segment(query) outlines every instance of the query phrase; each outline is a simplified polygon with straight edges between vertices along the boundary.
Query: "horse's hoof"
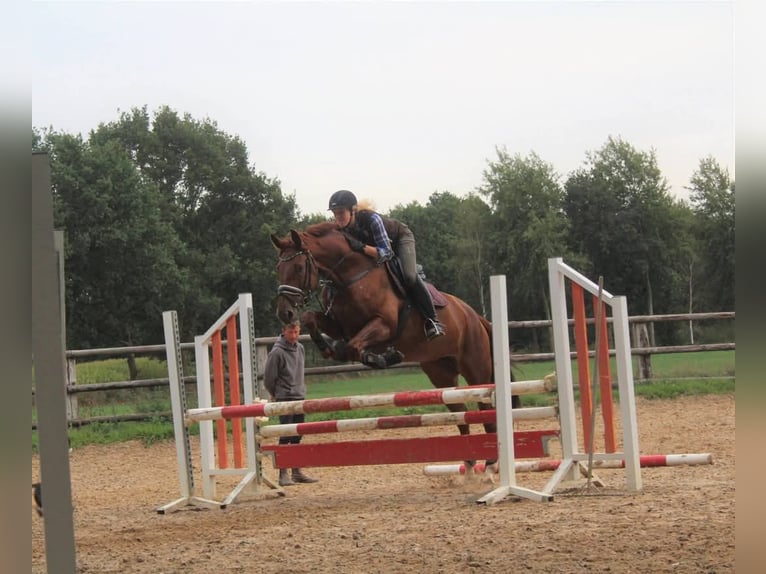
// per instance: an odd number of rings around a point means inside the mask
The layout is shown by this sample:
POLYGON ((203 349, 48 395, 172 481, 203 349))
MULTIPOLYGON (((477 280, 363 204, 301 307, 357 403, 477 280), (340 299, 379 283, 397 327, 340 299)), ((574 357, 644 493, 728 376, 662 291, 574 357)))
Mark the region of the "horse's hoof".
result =
POLYGON ((398 364, 402 362, 404 358, 404 354, 398 350, 394 348, 388 348, 383 354, 385 361, 387 367, 398 364))
POLYGON ((339 340, 334 342, 332 346, 332 353, 335 360, 343 362, 349 360, 348 353, 348 349, 346 344, 343 340, 339 340))
POLYGON ((361 362, 364 364, 373 368, 381 369, 385 369, 387 366, 386 359, 381 355, 367 351, 366 351, 361 354, 361 362))

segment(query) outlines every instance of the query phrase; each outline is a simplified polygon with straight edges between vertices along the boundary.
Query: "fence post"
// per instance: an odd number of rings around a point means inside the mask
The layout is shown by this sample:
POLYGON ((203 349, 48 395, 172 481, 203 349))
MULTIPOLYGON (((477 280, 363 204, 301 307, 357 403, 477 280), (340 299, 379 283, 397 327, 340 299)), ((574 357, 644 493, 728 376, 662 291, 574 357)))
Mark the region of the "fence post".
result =
POLYGON ((65 385, 66 398, 67 420, 70 423, 75 420, 79 420, 78 397, 78 393, 69 393, 69 388, 75 386, 77 382, 76 365, 76 357, 70 357, 66 359, 67 365, 65 385))
MULTIPOLYGON (((640 380, 652 379, 652 374, 651 355, 647 354, 639 354, 637 357, 637 378, 640 380)), ((650 346, 647 326, 643 323, 638 323, 633 325, 633 333, 634 347, 639 348, 647 348, 650 346)))
POLYGON ((255 347, 256 377, 257 394, 259 398, 269 398, 269 394, 265 387, 264 380, 264 376, 265 366, 268 355, 268 348, 266 344, 256 344, 255 347))

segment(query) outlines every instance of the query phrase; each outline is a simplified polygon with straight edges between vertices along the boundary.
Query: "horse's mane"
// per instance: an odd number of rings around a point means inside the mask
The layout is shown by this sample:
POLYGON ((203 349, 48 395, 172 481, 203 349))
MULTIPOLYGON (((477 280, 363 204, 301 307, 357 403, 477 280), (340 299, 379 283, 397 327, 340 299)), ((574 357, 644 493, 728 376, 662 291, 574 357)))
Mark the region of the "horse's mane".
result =
POLYGON ((321 222, 309 225, 304 230, 305 233, 312 236, 317 238, 324 237, 328 235, 333 232, 339 232, 336 222, 327 221, 329 222, 321 222))

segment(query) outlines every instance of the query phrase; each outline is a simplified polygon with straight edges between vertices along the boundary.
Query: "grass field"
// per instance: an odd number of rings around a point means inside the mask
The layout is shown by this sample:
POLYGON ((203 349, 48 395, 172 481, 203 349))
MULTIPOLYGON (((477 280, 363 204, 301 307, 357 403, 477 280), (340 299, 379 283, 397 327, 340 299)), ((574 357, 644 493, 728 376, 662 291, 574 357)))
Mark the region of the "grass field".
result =
MULTIPOLYGON (((706 352, 656 355, 652 357, 653 382, 636 385, 636 395, 652 398, 671 398, 678 395, 697 394, 734 393, 735 351, 710 351, 706 352)), ((308 398, 316 398, 427 389, 432 388, 426 376, 419 370, 393 370, 377 374, 361 376, 356 374, 338 375, 331 380, 327 378, 308 380, 308 398)), ((169 392, 167 388, 152 389, 114 390, 78 394, 80 418, 121 414, 160 413, 170 411, 169 392)), ((168 417, 158 416, 150 420, 114 423, 96 423, 69 430, 73 448, 87 444, 116 442, 139 439, 147 443, 173 438, 172 423, 168 417)), ((129 378, 126 360, 110 359, 101 361, 77 364, 77 384, 90 384, 125 380, 129 378)), ((311 415, 307 420, 320 420, 334 418, 351 418, 397 414, 415 414, 444 411, 444 406, 374 409, 367 411, 311 415)), ((555 370, 552 361, 520 364, 514 367, 515 380, 539 379, 555 370)), ((156 359, 138 358, 139 378, 144 379, 168 377, 165 362, 156 359)), ((552 404, 552 395, 529 395, 524 397, 525 406, 552 404)), ((191 385, 187 394, 190 409, 196 405, 196 393, 191 385)), ((33 431, 33 449, 37 449, 37 433, 33 431)))

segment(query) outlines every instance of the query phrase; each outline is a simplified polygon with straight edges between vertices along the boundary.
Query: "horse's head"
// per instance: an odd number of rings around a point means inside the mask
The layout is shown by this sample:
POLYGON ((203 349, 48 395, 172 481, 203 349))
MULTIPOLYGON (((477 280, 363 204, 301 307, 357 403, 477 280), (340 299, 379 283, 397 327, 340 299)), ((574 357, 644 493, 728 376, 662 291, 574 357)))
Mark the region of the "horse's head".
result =
POLYGON ((345 288, 367 275, 377 265, 368 258, 351 250, 345 234, 339 230, 335 222, 323 222, 308 226, 304 231, 291 230, 289 235, 281 239, 272 234, 271 240, 279 252, 278 273, 279 284, 277 303, 277 316, 285 323, 298 318, 298 312, 305 304, 312 293, 320 289, 320 279, 331 283, 340 288, 345 288))
POLYGON ((271 240, 279 254, 277 266, 277 274, 279 283, 277 299, 277 317, 285 324, 298 319, 299 310, 305 304, 309 297, 319 286, 319 269, 311 252, 306 245, 300 232, 291 229, 289 236, 280 238, 272 233, 271 240))

